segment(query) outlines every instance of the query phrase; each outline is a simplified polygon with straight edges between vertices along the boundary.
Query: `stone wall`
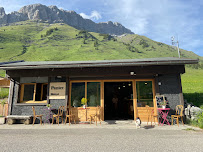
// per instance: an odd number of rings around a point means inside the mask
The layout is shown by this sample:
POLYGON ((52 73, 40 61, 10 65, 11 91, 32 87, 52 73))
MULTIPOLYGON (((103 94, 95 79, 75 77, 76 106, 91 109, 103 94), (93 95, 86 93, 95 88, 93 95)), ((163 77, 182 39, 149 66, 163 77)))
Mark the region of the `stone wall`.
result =
POLYGON ((180 82, 179 75, 175 74, 171 74, 169 75, 162 75, 158 77, 158 82, 161 82, 161 85, 158 86, 159 90, 159 92, 160 94, 165 96, 169 104, 169 107, 174 111, 176 107, 176 105, 180 105, 181 104, 180 101, 180 94, 182 94, 182 92, 179 85, 181 84, 179 84, 180 82))

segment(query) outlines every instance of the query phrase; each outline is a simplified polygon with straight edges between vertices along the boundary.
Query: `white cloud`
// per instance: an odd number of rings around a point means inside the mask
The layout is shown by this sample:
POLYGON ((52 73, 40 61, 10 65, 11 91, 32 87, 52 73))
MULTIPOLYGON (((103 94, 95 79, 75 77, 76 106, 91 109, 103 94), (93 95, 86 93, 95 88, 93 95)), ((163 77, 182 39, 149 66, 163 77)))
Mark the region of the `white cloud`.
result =
POLYGON ((91 15, 87 15, 84 13, 80 13, 81 16, 86 19, 97 20, 101 19, 102 18, 99 12, 98 12, 94 10, 94 11, 91 12, 91 15))
POLYGON ((115 23, 115 21, 119 22, 131 30, 136 34, 144 35, 154 40, 169 44, 171 43, 170 37, 174 35, 179 37, 180 45, 181 48, 194 51, 198 49, 202 49, 203 45, 199 39, 203 39, 203 32, 201 29, 203 23, 201 15, 201 7, 198 5, 203 5, 194 1, 187 2, 180 0, 152 0, 154 1, 148 0, 143 1, 141 0, 122 0, 118 1, 116 0, 112 0, 110 2, 106 1, 111 7, 105 15, 108 14, 115 23))

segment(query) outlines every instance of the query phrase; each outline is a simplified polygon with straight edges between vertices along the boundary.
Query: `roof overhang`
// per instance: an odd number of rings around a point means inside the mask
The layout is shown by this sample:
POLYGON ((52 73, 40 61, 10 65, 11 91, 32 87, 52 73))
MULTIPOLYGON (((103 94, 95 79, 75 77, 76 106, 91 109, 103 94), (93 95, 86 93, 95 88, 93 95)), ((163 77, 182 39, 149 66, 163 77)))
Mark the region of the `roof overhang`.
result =
POLYGON ((119 67, 130 66, 143 66, 162 65, 179 65, 192 64, 196 64, 200 61, 197 59, 190 59, 178 58, 168 57, 166 58, 154 58, 136 59, 116 60, 108 60, 88 61, 48 61, 30 62, 26 62, 22 61, 18 62, 14 62, 8 63, 10 62, 5 62, 4 64, 0 64, 0 69, 8 70, 25 69, 38 69, 57 68, 78 68, 97 67, 116 67, 121 66, 119 67))

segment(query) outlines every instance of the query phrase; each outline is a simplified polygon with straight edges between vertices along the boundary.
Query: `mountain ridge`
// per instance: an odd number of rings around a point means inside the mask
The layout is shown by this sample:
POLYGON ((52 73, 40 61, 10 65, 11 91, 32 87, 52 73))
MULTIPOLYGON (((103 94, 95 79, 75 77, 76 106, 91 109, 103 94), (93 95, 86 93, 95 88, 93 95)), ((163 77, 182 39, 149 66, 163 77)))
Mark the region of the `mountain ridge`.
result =
POLYGON ((74 11, 68 11, 60 9, 59 9, 55 6, 47 6, 40 4, 31 4, 33 5, 29 5, 22 7, 19 11, 15 11, 8 14, 6 14, 4 8, 0 6, 0 24, 1 26, 6 25, 17 22, 29 20, 33 20, 46 21, 49 23, 65 23, 80 30, 86 30, 92 32, 108 34, 115 35, 121 35, 126 33, 129 34, 135 34, 129 30, 119 23, 115 22, 114 23, 110 21, 106 22, 96 23, 89 19, 85 19, 74 11))

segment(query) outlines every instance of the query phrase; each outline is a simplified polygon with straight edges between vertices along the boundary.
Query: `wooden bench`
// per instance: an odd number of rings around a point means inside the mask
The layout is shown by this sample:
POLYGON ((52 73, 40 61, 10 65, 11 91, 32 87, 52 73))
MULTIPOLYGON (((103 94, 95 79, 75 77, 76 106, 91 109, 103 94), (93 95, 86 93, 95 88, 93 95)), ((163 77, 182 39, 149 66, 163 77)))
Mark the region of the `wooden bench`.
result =
POLYGON ((33 116, 19 115, 10 115, 8 116, 7 117, 7 122, 10 126, 11 125, 17 121, 15 120, 19 120, 24 121, 22 122, 26 125, 30 124, 31 118, 33 116))

